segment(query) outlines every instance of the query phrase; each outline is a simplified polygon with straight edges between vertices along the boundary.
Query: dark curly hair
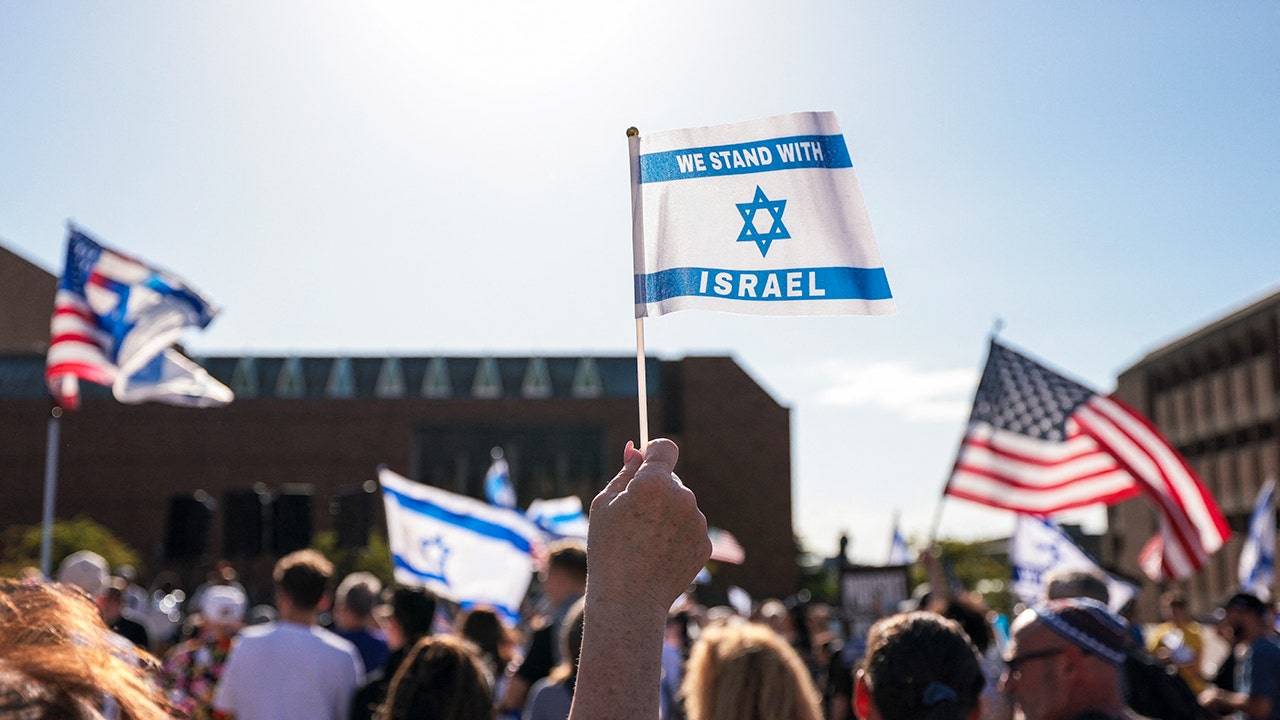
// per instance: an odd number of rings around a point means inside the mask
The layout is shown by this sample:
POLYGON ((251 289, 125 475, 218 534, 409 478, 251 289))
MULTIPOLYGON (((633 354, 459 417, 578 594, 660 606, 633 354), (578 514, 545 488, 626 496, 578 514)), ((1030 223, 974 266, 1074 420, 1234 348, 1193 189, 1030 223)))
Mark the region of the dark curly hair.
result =
POLYGON ((975 706, 986 682, 980 666, 978 653, 972 642, 957 623, 934 613, 920 611, 890 616, 879 621, 870 629, 862 673, 873 703, 885 720, 962 720, 975 706))

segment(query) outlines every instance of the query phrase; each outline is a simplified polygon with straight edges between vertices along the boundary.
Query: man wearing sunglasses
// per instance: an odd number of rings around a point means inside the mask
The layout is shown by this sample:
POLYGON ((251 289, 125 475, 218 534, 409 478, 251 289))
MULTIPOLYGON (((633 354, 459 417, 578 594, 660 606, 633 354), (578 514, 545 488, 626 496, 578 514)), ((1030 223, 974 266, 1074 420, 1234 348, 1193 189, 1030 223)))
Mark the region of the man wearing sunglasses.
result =
POLYGON ((1022 613, 1013 623, 1011 639, 1006 651, 1006 669, 1001 678, 1001 688, 1011 696, 1027 720, 1103 720, 1134 717, 1125 704, 1120 677, 1128 636, 1127 623, 1103 604, 1090 598, 1072 598, 1048 601, 1022 613))

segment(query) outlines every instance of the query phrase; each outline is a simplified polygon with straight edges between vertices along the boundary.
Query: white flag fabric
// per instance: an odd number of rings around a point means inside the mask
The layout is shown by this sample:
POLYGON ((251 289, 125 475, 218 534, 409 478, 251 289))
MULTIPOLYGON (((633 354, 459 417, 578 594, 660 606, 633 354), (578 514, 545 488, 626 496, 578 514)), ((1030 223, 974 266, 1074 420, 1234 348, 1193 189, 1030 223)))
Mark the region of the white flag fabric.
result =
POLYGON ((1275 537, 1276 531, 1275 508, 1275 478, 1266 481, 1260 490, 1251 515, 1247 536, 1241 549, 1238 568, 1240 588, 1266 600, 1271 597, 1271 587, 1275 579, 1275 537))
POLYGON ((1045 599, 1047 585, 1044 578, 1051 572, 1081 570, 1096 572, 1106 578, 1109 592, 1109 606, 1114 610, 1118 610, 1138 593, 1135 586, 1106 572, 1064 532, 1051 521, 1019 513, 1014 533, 1010 539, 1009 556, 1013 571, 1013 591, 1026 605, 1034 605, 1045 599))
POLYGON ((481 605, 490 606, 513 622, 518 620, 520 607, 532 577, 532 561, 535 544, 540 542, 541 531, 517 511, 490 505, 482 501, 411 481, 384 467, 379 472, 387 518, 388 536, 397 582, 425 587, 465 608, 481 605))
POLYGON ((577 495, 552 499, 535 499, 526 510, 526 517, 553 538, 574 538, 587 540, 588 520, 583 510, 581 499, 577 495))
POLYGON ((766 315, 876 315, 897 313, 845 141, 834 112, 810 112, 720 126, 667 131, 631 138, 633 193, 635 308, 637 318, 691 309, 766 315))

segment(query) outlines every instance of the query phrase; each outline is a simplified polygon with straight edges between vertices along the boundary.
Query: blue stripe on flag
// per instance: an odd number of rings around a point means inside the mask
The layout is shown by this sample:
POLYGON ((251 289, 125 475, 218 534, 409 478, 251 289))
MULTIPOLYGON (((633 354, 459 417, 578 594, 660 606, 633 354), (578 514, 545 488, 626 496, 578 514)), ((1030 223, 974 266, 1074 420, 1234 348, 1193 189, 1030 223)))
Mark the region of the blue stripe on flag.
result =
POLYGON ((398 492, 383 485, 383 492, 390 495, 403 507, 414 512, 451 524, 480 535, 507 542, 526 553, 532 553, 531 544, 524 536, 502 525, 471 516, 455 513, 429 501, 418 499, 398 492))
POLYGON ((803 135, 767 139, 746 143, 691 148, 644 154, 640 158, 641 183, 812 168, 851 168, 852 164, 843 135, 803 135))
POLYGON ((635 303, 640 304, 651 303, 677 297, 696 296, 752 301, 857 300, 880 300, 892 298, 884 268, 825 267, 766 270, 737 270, 690 267, 664 269, 647 275, 635 275, 635 303))

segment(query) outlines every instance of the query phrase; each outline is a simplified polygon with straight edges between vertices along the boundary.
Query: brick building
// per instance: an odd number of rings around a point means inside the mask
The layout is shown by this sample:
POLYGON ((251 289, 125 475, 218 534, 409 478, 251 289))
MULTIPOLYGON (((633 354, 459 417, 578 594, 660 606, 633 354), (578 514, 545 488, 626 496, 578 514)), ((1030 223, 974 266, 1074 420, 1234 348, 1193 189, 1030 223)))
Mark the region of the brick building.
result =
MULTIPOLYGON (((620 465, 623 445, 637 434, 635 357, 239 357, 195 358, 238 395, 229 407, 203 410, 154 405, 127 406, 114 402, 107 389, 85 385, 82 410, 62 417, 57 516, 91 515, 145 555, 148 570, 174 569, 193 583, 212 558, 229 555, 244 573, 259 573, 274 560, 273 548, 295 545, 317 530, 340 529, 368 499, 364 492, 381 462, 413 479, 479 497, 492 446, 504 448, 522 507, 535 498, 577 494, 586 504, 620 465)), ((746 564, 718 568, 716 586, 738 585, 757 597, 788 596, 799 587, 791 515, 790 414, 729 357, 692 357, 676 360, 647 359, 650 435, 672 437, 683 449, 678 471, 697 496, 710 523, 734 533, 746 550, 746 564)), ((49 402, 41 379, 55 277, 0 248, 0 280, 19 278, 22 293, 0 284, 0 465, 6 499, 0 506, 0 526, 40 523, 49 402)), ((368 502, 374 527, 383 524, 381 502, 368 502)))
MULTIPOLYGON (((1116 394, 1148 417, 1183 455, 1218 502, 1234 533, 1224 548, 1211 557, 1206 569, 1179 586, 1190 595, 1194 612, 1209 611, 1237 584, 1237 566, 1244 530, 1261 484, 1280 471, 1280 404, 1276 395, 1280 385, 1280 292, 1238 310, 1149 353, 1119 376, 1116 394)), ((1145 501, 1134 500, 1109 508, 1104 558, 1108 564, 1135 578, 1144 578, 1135 561, 1141 546, 1155 533, 1158 521, 1154 511, 1145 501)), ((1139 608, 1143 617, 1157 618, 1157 601, 1161 588, 1145 580, 1139 608)))

